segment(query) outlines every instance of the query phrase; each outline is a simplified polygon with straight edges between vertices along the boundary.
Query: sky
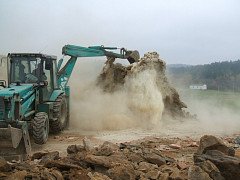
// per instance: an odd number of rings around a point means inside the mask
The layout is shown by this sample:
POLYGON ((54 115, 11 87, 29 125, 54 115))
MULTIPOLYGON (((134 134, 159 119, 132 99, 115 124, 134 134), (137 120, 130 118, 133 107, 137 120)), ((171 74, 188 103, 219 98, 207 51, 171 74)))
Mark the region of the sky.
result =
POLYGON ((217 61, 234 60, 240 59, 240 0, 0 0, 0 54, 4 55, 10 52, 38 52, 55 55, 61 58, 61 50, 64 45, 69 44, 84 46, 101 45, 119 47, 124 47, 130 50, 138 50, 141 55, 149 51, 157 51, 167 64, 204 64, 217 61))

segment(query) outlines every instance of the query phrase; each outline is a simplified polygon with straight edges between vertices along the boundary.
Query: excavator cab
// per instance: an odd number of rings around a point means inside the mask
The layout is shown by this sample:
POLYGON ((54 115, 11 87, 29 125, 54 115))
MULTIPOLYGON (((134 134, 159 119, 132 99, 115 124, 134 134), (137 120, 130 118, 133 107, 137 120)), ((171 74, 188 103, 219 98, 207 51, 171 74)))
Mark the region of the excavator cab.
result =
POLYGON ((55 84, 53 83, 57 81, 56 80, 56 56, 52 56, 40 54, 11 54, 9 55, 10 59, 10 78, 9 80, 10 84, 15 84, 13 83, 20 85, 29 84, 33 84, 34 86, 41 85, 42 87, 40 90, 40 101, 47 101, 55 88, 57 88, 56 82, 55 84))

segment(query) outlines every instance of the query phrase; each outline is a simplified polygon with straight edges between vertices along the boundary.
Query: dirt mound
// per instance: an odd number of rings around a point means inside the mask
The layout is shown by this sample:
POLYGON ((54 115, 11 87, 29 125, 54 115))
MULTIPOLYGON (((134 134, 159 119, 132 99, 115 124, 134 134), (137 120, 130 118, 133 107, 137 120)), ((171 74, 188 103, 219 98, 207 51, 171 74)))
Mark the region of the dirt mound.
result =
POLYGON ((166 68, 166 64, 163 60, 159 58, 159 54, 156 52, 149 52, 144 55, 139 61, 128 66, 124 66, 118 63, 114 64, 114 58, 108 58, 102 71, 98 78, 97 84, 107 93, 114 93, 118 91, 125 91, 128 96, 128 106, 131 110, 137 114, 146 118, 149 114, 154 115, 153 122, 161 119, 162 114, 166 115, 170 115, 172 117, 178 117, 188 118, 192 116, 182 109, 187 108, 186 104, 182 102, 176 89, 171 86, 168 81, 165 72, 166 68))

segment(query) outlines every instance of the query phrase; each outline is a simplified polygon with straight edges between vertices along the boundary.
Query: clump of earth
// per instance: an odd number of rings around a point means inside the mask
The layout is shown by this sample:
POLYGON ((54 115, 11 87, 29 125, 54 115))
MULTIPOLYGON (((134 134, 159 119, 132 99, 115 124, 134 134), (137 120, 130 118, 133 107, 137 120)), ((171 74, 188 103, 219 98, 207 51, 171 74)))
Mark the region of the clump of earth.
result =
POLYGON ((194 117, 184 110, 187 106, 180 98, 179 94, 175 88, 171 86, 169 82, 165 73, 166 67, 165 61, 159 58, 159 54, 156 52, 147 52, 143 57, 139 59, 139 61, 129 65, 125 66, 119 63, 114 63, 115 58, 108 58, 102 71, 97 80, 97 85, 106 93, 115 93, 121 91, 125 93, 127 97, 127 107, 134 113, 139 116, 139 119, 151 119, 151 124, 157 124, 162 117, 181 118, 192 118, 194 117))

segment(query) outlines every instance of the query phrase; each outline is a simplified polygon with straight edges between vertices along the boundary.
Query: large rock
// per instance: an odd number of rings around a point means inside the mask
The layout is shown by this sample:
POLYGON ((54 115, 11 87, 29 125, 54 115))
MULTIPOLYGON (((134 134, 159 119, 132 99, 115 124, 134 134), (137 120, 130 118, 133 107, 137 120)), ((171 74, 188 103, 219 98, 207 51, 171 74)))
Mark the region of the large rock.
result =
POLYGON ((86 151, 84 146, 80 145, 71 145, 67 147, 67 153, 70 154, 75 154, 79 152, 86 151))
POLYGON ((124 153, 128 160, 129 161, 136 163, 139 163, 144 161, 144 158, 139 154, 132 152, 127 152, 129 153, 124 153))
POLYGON ((165 157, 164 157, 153 152, 147 150, 147 151, 144 152, 142 156, 147 162, 158 165, 159 166, 166 164, 166 160, 165 157))
POLYGON ((59 153, 58 151, 52 151, 54 152, 50 152, 43 156, 41 159, 40 163, 43 164, 48 161, 56 160, 60 158, 59 153))
POLYGON ((225 154, 227 155, 234 156, 235 152, 233 148, 229 148, 223 141, 214 136, 210 135, 203 135, 205 136, 201 137, 200 142, 199 149, 198 147, 197 153, 199 154, 203 154, 208 150, 216 150, 220 151, 225 154))
POLYGON ((207 160, 211 161, 217 167, 221 173, 221 174, 225 179, 234 180, 239 178, 240 176, 240 158, 229 156, 219 151, 215 150, 209 150, 204 154, 194 154, 194 161, 197 165, 198 164, 207 160))
POLYGON ((164 157, 154 154, 150 155, 152 154, 147 154, 149 155, 145 155, 144 157, 147 162, 158 165, 159 166, 160 166, 166 163, 166 161, 164 157))
POLYGON ((108 176, 112 179, 115 180, 135 180, 136 175, 134 170, 133 166, 129 165, 121 164, 123 165, 119 165, 112 168, 107 171, 108 176))
POLYGON ((95 149, 93 153, 94 155, 99 156, 109 156, 113 154, 119 150, 119 147, 117 145, 110 142, 105 141, 102 145, 96 148, 95 149))
POLYGON ((173 167, 168 165, 164 165, 160 167, 161 172, 164 173, 168 173, 169 175, 175 172, 179 172, 179 169, 177 167, 173 167))
POLYGON ((195 164, 202 168, 205 172, 209 174, 210 177, 214 180, 224 180, 224 179, 221 174, 219 170, 211 161, 207 160, 208 161, 205 161, 197 163, 195 164))
POLYGON ((40 159, 48 153, 49 152, 36 152, 32 155, 31 160, 40 159))
POLYGON ((84 160, 86 162, 94 166, 94 165, 101 166, 108 168, 114 167, 115 163, 111 161, 111 158, 107 156, 108 157, 103 156, 87 155, 84 160))
POLYGON ((211 179, 208 174, 199 167, 200 166, 192 165, 194 166, 190 166, 188 172, 188 180, 211 180, 211 179))
POLYGON ((115 154, 117 155, 105 156, 97 156, 89 154, 90 155, 86 155, 84 159, 82 160, 92 166, 95 166, 107 168, 112 168, 118 165, 123 164, 130 164, 130 162, 123 156, 119 155, 115 154))
POLYGON ((40 159, 42 160, 40 161, 43 165, 46 161, 56 160, 60 158, 59 153, 58 151, 55 151, 51 152, 37 152, 32 155, 31 160, 40 159))
POLYGON ((184 162, 181 162, 181 161, 177 163, 177 166, 179 170, 183 170, 188 168, 190 166, 184 162))
POLYGON ((21 171, 26 170, 24 171, 38 172, 38 167, 35 165, 28 162, 19 162, 21 163, 17 163, 12 165, 15 170, 21 171))
POLYGON ((156 169, 158 169, 158 166, 147 162, 140 162, 138 168, 137 167, 138 170, 143 172, 146 173, 151 170, 156 169))
POLYGON ((70 163, 59 160, 54 160, 52 161, 47 161, 44 165, 45 167, 50 168, 57 168, 62 171, 69 171, 71 169, 82 169, 81 167, 77 165, 71 164, 70 163))

